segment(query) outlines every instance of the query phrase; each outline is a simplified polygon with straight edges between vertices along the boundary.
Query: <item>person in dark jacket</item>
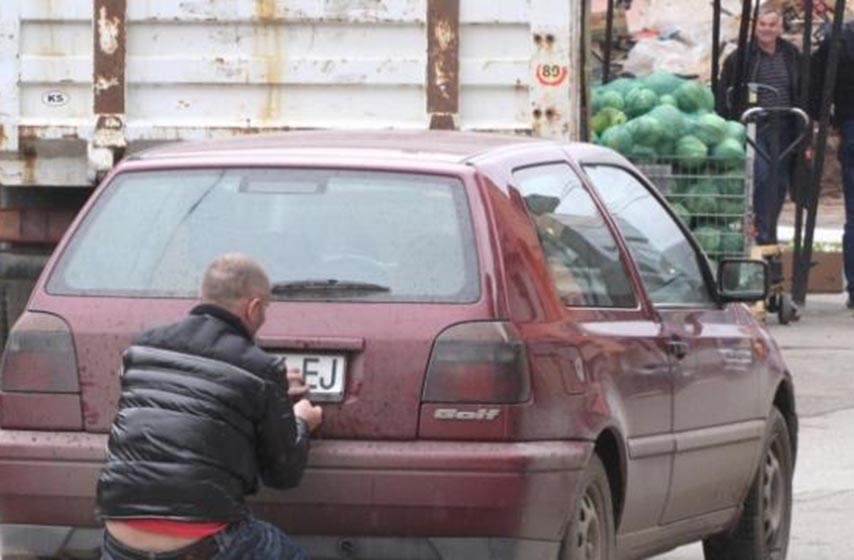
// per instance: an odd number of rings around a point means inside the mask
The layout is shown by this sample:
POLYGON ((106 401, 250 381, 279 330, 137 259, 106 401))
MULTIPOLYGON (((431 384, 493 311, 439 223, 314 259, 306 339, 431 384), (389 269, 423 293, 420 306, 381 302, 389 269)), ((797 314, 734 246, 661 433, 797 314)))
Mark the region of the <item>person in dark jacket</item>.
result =
MULTIPOLYGON (((754 42, 749 47, 746 54, 747 83, 743 82, 738 69, 739 50, 728 56, 724 63, 716 92, 716 112, 726 118, 738 121, 749 106, 772 108, 797 106, 801 80, 800 71, 800 52, 793 44, 781 38, 783 17, 779 7, 772 3, 763 3, 759 9, 754 42), (760 84, 756 93, 749 93, 747 84, 760 84)), ((775 224, 781 212, 794 170, 795 158, 791 156, 780 162, 777 187, 770 185, 770 164, 757 154, 755 159, 753 199, 757 245, 777 243, 776 231, 772 231, 772 217, 775 224)), ((796 139, 795 121, 785 118, 780 121, 777 136, 781 152, 796 139)), ((770 120, 765 119, 759 124, 756 137, 757 143, 766 153, 770 153, 774 129, 770 120)))
MULTIPOLYGON (((833 109, 833 123, 841 134, 838 156, 842 166, 842 178, 846 217, 843 236, 843 255, 848 297, 847 302, 848 309, 854 309, 854 22, 847 22, 843 28, 838 63, 836 81, 832 97, 833 109)), ((813 56, 811 84, 811 114, 818 119, 830 42, 828 36, 813 56)))
POLYGON ((179 559, 240 559, 305 558, 303 551, 274 526, 253 518, 243 498, 258 491, 258 478, 267 486, 282 489, 298 486, 308 457, 309 433, 322 422, 322 410, 307 400, 298 370, 283 372, 281 363, 255 345, 254 336, 265 321, 271 283, 260 266, 246 256, 233 254, 218 258, 208 268, 201 287, 201 302, 181 322, 145 331, 123 355, 122 391, 108 443, 107 460, 97 485, 97 514, 106 524, 103 558, 109 560, 148 558, 179 559))

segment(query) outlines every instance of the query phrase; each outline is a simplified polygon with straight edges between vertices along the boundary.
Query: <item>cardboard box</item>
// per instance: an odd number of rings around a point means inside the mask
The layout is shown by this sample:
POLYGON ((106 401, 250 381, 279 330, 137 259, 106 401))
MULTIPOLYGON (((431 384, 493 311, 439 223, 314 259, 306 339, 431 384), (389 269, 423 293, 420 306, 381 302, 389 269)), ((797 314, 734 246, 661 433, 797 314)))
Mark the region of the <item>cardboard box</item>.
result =
MULTIPOLYGON (((841 252, 824 252, 814 251, 812 255, 812 267, 810 272, 807 293, 840 293, 844 291, 845 285, 843 266, 843 257, 841 252)), ((784 249, 782 253, 784 282, 788 292, 791 288, 792 270, 792 249, 784 249)))

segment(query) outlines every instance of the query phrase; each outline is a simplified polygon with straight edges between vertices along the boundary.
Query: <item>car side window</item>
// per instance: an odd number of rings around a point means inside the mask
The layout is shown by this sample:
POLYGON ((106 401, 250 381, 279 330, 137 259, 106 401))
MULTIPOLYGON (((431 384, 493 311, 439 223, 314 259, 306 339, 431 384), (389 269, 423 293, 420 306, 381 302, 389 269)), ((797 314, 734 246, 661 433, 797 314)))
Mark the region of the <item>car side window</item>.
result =
POLYGON ((628 170, 612 165, 589 165, 583 167, 599 193, 602 200, 615 220, 628 246, 652 303, 656 305, 707 305, 713 301, 701 268, 699 255, 675 220, 658 199, 653 196, 645 185, 628 170))
POLYGON ((621 260, 618 244, 600 212, 578 176, 567 164, 550 164, 516 170, 514 178, 535 227, 556 288, 565 305, 577 307, 636 307, 637 303, 629 276, 621 260))

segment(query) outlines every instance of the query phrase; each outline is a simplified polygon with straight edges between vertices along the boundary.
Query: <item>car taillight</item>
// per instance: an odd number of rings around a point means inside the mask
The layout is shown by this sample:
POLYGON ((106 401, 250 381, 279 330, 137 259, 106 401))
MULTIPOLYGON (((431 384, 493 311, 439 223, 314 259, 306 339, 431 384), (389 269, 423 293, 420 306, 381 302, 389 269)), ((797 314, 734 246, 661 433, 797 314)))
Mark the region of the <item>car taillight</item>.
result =
POLYGON ((422 399, 425 403, 478 403, 511 404, 525 402, 530 398, 530 383, 528 365, 524 344, 515 328, 511 324, 500 322, 474 322, 455 325, 442 332, 436 340, 429 362, 422 399))
POLYGON ((10 333, 0 366, 0 427, 11 428, 77 429, 82 428, 76 353, 70 330, 65 322, 57 316, 45 313, 26 312, 19 319, 10 333))

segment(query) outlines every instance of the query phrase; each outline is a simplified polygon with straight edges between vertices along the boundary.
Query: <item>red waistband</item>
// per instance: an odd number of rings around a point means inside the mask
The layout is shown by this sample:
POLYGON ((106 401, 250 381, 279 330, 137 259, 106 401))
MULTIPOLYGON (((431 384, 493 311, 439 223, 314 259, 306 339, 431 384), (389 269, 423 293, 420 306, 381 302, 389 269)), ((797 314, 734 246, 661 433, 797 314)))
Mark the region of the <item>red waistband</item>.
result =
POLYGON ((216 522, 196 522, 176 521, 163 518, 144 518, 140 519, 127 519, 121 520, 128 526, 135 529, 152 533, 177 537, 192 538, 203 538, 217 533, 226 527, 228 523, 216 522))

